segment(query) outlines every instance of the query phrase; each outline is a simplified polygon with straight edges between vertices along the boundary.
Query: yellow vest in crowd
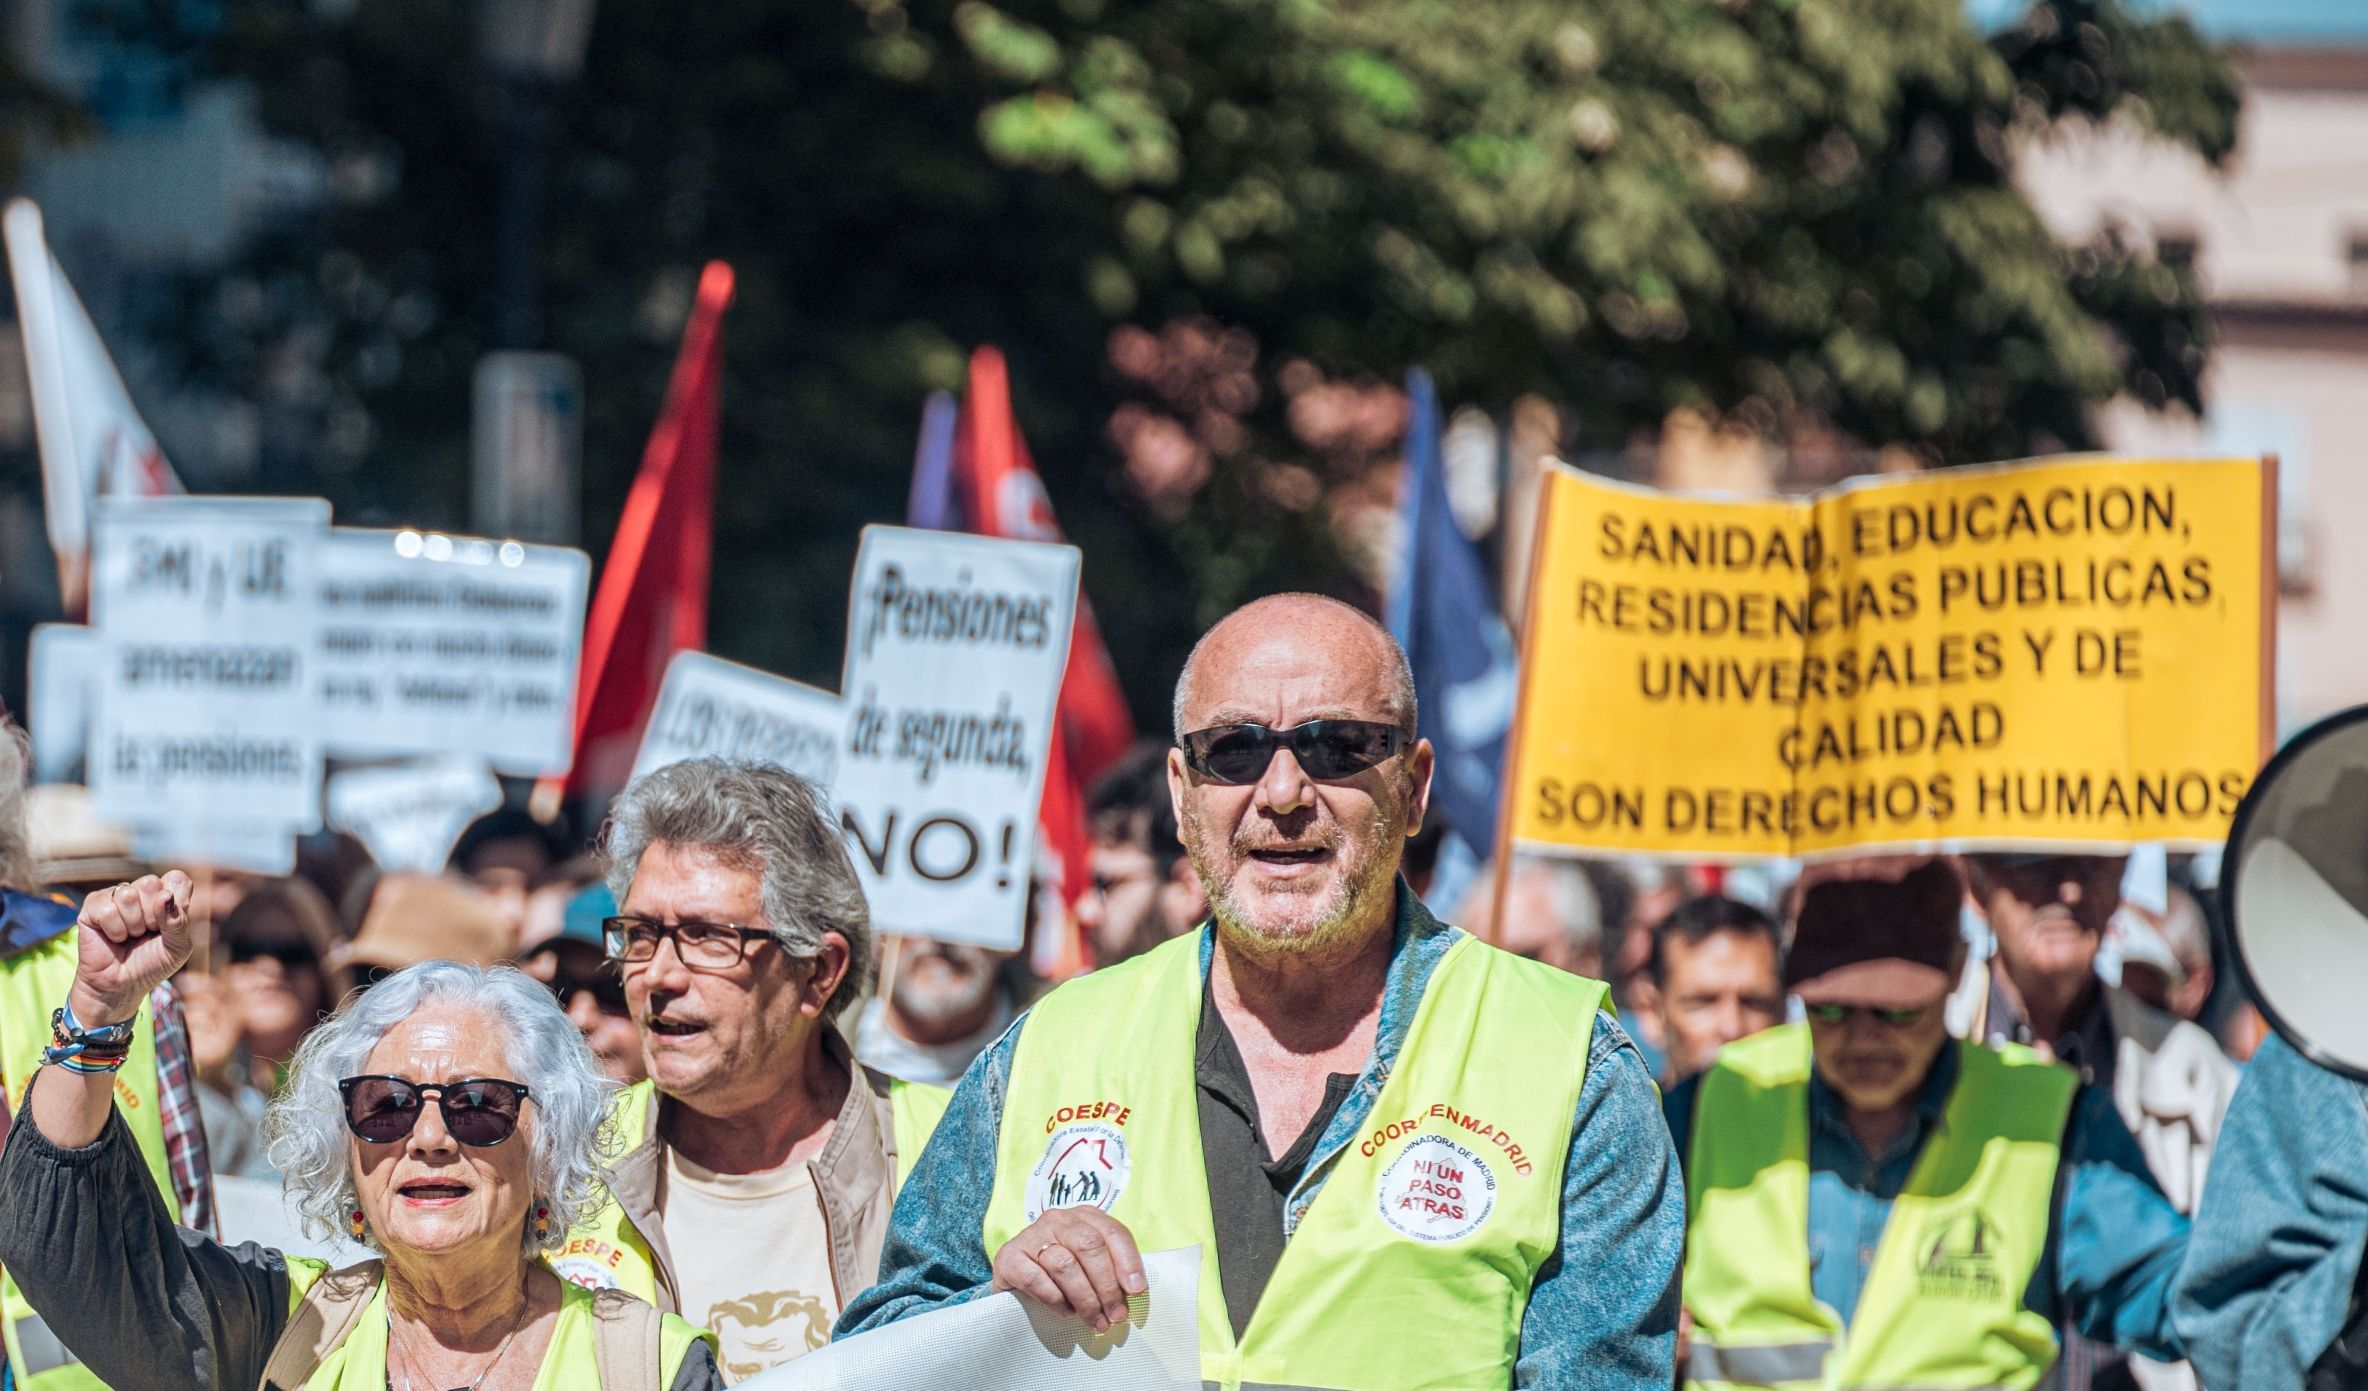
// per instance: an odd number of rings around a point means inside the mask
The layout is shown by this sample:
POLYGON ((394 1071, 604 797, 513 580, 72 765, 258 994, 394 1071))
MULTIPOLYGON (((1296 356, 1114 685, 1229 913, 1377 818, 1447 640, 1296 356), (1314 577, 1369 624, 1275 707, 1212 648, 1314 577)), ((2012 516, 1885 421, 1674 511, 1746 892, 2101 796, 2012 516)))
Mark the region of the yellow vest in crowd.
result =
POLYGON ((2034 1387, 2054 1361, 2059 1347, 2050 1323, 2025 1307, 2024 1295, 2044 1250, 2060 1144, 2078 1083, 2075 1075, 2020 1047, 1993 1048, 1954 1041, 1961 1069, 1938 1124, 1894 1203, 1849 1326, 1812 1293, 1808 1239, 1810 1034, 1798 1023, 1728 1045, 1700 1083, 1687 1170, 1688 1230, 1683 1299, 1694 1320, 1685 1384, 1706 1391, 1740 1387, 1818 1388, 1827 1391, 1912 1387, 1934 1391, 2034 1387))
POLYGON ((1533 1278, 1559 1245, 1562 1183, 1594 1020, 1606 987, 1462 938, 1439 961, 1362 1136, 1343 1149, 1321 1191, 1300 1220, 1242 1338, 1236 1341, 1222 1292, 1197 1113, 1196 1043, 1203 996, 1200 934, 1188 934, 1121 965, 1061 985, 1031 1011, 1017 1044, 1001 1125, 995 1182, 982 1237, 992 1254, 1049 1207, 1094 1203, 1125 1225, 1145 1253, 1198 1244, 1203 1252, 1198 1300, 1202 1379, 1219 1387, 1353 1387, 1365 1391, 1509 1386, 1533 1278))
MULTIPOLYGON (((385 1391, 388 1386, 388 1323, 383 1279, 343 1338, 321 1361, 304 1383, 304 1391, 385 1391)), ((596 1320, 593 1291, 562 1281, 562 1300, 548 1350, 533 1386, 534 1391, 569 1391, 603 1387, 596 1359, 596 1320)), ((605 1391, 667 1391, 691 1349, 705 1334, 679 1317, 663 1314, 659 1340, 660 1381, 657 1387, 608 1387, 605 1391)), ((286 1259, 290 1285, 289 1310, 293 1317, 306 1292, 330 1269, 324 1261, 291 1256, 286 1259)))
MULTIPOLYGON (((545 1253, 545 1260, 569 1280, 589 1288, 621 1288, 648 1302, 658 1302, 658 1281, 655 1256, 620 1204, 612 1199, 602 1202, 591 1218, 571 1233, 562 1245, 545 1253)), ((889 1089, 894 1139, 897 1146, 895 1182, 899 1190, 951 1100, 950 1090, 895 1079, 889 1089)), ((611 1119, 616 1131, 630 1146, 646 1133, 656 1094, 654 1083, 644 1080, 619 1093, 611 1119)))
MULTIPOLYGON (((14 1120, 51 1037, 50 1014, 66 1000, 77 973, 77 930, 70 929, 0 961, 0 1076, 10 1117, 14 1120)), ((69 1356, 4 1271, 0 1271, 0 1336, 18 1386, 25 1391, 104 1391, 103 1384, 69 1356)), ((144 1000, 126 1062, 114 1079, 116 1107, 127 1123, 169 1211, 178 1221, 179 1211, 164 1138, 151 1013, 144 1000)))

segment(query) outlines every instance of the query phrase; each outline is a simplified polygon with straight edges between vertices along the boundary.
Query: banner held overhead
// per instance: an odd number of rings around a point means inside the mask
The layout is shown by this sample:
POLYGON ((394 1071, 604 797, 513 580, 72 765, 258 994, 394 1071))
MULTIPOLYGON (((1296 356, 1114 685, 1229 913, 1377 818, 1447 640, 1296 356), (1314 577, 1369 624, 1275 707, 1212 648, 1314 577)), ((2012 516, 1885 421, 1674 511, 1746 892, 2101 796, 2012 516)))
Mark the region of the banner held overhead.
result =
POLYGON ((313 687, 315 652, 315 555, 331 511, 324 500, 198 497, 134 499, 101 497, 95 510, 92 608, 103 654, 90 751, 89 782, 99 815, 138 826, 312 829, 321 819, 322 754, 313 687))
POLYGON ((452 848, 470 822, 502 805, 501 787, 481 757, 455 755, 380 766, 347 769, 330 776, 326 791, 326 822, 330 829, 347 832, 360 839, 383 869, 435 873, 443 871, 452 848))
POLYGON ((864 530, 853 583, 843 694, 847 712, 836 790, 856 867, 880 930, 1013 950, 1020 947, 1037 845, 1037 813, 1077 598, 1079 552, 1071 546, 874 526, 864 530))
POLYGON ((2217 844, 2264 753, 2274 587, 2264 583, 2265 520, 2274 504, 2272 467, 2259 460, 2164 461, 2074 458, 1856 481, 1808 498, 1738 499, 1675 495, 1606 482, 1558 465, 1549 474, 1525 629, 1521 703, 1505 813, 1513 838, 1528 847, 1733 859, 1893 847, 2124 847, 2144 840, 2189 847, 2217 844))
POLYGON ((844 716, 839 699, 831 693, 700 652, 682 652, 670 663, 632 771, 632 778, 685 759, 704 756, 775 763, 828 789, 834 783, 844 716))
POLYGON ((502 772, 529 777, 567 771, 590 566, 585 553, 567 548, 415 532, 336 528, 328 532, 319 560, 320 631, 319 690, 324 739, 330 752, 342 756, 472 755, 502 772))

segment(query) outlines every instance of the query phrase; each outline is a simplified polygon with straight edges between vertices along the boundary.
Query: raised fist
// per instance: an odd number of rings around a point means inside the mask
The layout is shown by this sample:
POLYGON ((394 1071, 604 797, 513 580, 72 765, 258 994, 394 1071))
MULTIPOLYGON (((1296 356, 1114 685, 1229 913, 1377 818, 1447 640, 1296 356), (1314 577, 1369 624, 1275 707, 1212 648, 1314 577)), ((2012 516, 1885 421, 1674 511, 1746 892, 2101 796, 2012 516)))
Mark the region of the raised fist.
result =
POLYGON ((187 875, 175 869, 160 877, 152 875, 91 893, 85 900, 78 918, 78 972, 72 1003, 75 1016, 85 1027, 99 1027, 129 1020, 149 993, 186 963, 194 948, 190 903, 194 886, 187 875))

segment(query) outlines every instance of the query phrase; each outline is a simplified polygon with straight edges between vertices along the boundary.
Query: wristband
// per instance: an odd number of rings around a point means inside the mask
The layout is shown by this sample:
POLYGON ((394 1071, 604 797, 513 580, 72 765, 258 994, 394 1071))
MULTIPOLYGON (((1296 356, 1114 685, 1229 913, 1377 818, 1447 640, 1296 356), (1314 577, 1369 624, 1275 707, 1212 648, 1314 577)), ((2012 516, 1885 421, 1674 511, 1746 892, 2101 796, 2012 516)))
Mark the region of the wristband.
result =
POLYGON ((73 1014, 70 1005, 62 1005, 52 1012, 53 1045, 44 1050, 43 1061, 85 1074, 113 1072, 123 1065, 133 1038, 136 1016, 116 1024, 92 1028, 84 1026, 73 1014))

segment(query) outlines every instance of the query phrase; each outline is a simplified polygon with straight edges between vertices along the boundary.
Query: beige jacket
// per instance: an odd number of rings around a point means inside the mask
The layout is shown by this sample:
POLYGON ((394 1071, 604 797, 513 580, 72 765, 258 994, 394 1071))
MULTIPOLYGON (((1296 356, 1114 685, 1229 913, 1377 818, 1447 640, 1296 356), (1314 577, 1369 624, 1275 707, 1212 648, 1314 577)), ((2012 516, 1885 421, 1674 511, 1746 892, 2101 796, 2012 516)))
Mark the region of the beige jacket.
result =
MULTIPOLYGON (((827 1143, 808 1165, 822 1208, 839 1308, 875 1282, 895 1193, 896 1147, 887 1076, 855 1063, 850 1048, 834 1026, 825 1026, 824 1051, 836 1065, 852 1070, 854 1079, 827 1143)), ((650 1251, 656 1266, 659 1308, 680 1314, 675 1267, 660 1218, 663 1209, 664 1143, 657 1132, 661 1103, 647 1108, 643 1131, 633 1149, 614 1164, 611 1193, 650 1251)))

